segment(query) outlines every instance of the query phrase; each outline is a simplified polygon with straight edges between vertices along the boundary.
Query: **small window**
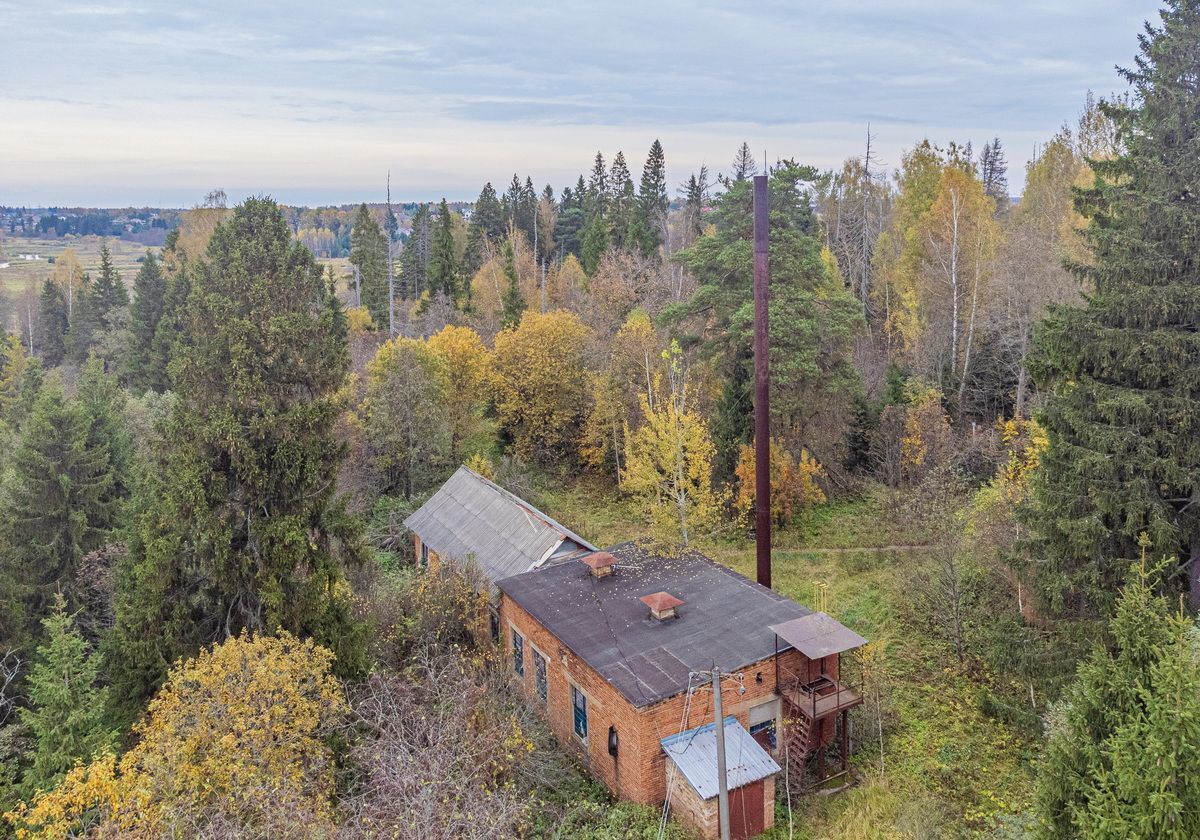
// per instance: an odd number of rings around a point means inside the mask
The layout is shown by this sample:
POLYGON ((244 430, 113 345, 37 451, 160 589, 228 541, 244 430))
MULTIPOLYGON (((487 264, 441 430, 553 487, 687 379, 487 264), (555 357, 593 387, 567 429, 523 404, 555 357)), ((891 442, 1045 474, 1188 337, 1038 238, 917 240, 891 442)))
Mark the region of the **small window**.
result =
POLYGON ((489 611, 490 631, 493 642, 499 643, 501 639, 500 628, 500 621, 499 614, 495 606, 490 606, 489 611))
POLYGON ((573 712, 574 732, 581 740, 586 741, 587 737, 588 724, 587 709, 587 697, 576 687, 572 685, 571 690, 573 712))
POLYGON ((512 646, 513 668, 514 672, 519 676, 524 676, 524 657, 523 655, 524 641, 523 637, 514 629, 512 632, 512 646))
POLYGON ((543 703, 547 703, 548 695, 547 662, 545 657, 534 649, 533 654, 535 669, 535 679, 537 691, 539 697, 543 703))
POLYGON ((763 722, 751 725, 749 732, 752 737, 758 744, 769 752, 773 752, 776 748, 776 735, 775 720, 771 719, 763 722))
POLYGON ((420 552, 420 566, 423 568, 428 568, 429 562, 429 550, 427 545, 422 541, 420 552))

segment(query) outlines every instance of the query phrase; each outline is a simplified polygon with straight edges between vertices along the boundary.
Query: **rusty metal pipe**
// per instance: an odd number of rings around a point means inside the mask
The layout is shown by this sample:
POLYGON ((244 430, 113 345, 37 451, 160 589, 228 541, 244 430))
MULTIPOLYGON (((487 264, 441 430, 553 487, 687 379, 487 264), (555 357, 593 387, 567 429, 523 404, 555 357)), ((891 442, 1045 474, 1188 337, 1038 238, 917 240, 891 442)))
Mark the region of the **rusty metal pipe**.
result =
POLYGON ((769 389, 769 320, 768 311, 770 275, 769 268, 769 213, 768 180, 767 175, 756 175, 754 180, 753 221, 754 255, 753 262, 754 324, 754 408, 755 430, 755 517, 757 582, 768 588, 772 587, 771 536, 769 389))

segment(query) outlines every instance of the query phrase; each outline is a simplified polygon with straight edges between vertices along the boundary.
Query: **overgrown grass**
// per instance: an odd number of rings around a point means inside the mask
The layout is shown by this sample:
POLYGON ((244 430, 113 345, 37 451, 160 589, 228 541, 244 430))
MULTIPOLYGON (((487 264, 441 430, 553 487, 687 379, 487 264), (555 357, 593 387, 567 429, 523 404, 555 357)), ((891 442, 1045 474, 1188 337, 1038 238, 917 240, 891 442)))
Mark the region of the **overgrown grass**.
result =
MULTIPOLYGON (((873 701, 856 718, 859 750, 853 761, 860 780, 855 788, 834 796, 809 796, 793 802, 791 836, 801 839, 991 837, 1001 822, 1025 810, 1031 793, 1030 759, 1036 746, 1025 730, 984 714, 985 676, 962 673, 943 645, 906 626, 903 616, 913 574, 927 562, 924 534, 905 521, 904 505, 879 489, 860 499, 827 505, 812 512, 804 527, 778 534, 773 569, 773 588, 802 603, 825 610, 871 640, 872 672, 879 687, 877 712, 873 701), (882 762, 876 733, 881 719, 884 732, 882 762)), ((641 535, 644 528, 633 510, 612 491, 583 484, 547 493, 544 499, 552 516, 602 546, 641 535)), ((754 546, 744 535, 724 535, 698 546, 710 557, 750 577, 754 576, 754 546)), ((782 807, 770 838, 789 838, 788 814, 782 807)), ((861 666, 849 655, 844 666, 850 679, 858 679, 861 666)))

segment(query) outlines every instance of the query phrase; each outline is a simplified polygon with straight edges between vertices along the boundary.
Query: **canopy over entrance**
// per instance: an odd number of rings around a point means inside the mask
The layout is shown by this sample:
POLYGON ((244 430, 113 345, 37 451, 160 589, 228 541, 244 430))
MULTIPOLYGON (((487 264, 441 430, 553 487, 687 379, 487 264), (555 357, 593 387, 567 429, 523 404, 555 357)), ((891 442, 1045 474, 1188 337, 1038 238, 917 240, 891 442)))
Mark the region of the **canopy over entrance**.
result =
POLYGON ((818 612, 792 619, 780 624, 770 626, 770 630, 782 640, 801 652, 811 660, 815 660, 861 647, 867 643, 866 639, 843 625, 835 619, 823 612, 818 612))

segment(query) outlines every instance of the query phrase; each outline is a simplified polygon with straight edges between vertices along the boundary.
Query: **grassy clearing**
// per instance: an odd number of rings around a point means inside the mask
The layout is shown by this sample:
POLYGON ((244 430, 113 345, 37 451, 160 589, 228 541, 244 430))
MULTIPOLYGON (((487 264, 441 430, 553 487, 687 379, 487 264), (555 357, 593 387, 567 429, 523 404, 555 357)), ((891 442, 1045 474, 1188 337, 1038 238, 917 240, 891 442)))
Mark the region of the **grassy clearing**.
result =
MULTIPOLYGON (((927 560, 920 549, 895 550, 885 546, 918 545, 926 541, 895 513, 882 492, 862 500, 825 506, 812 513, 804 529, 780 533, 773 566, 774 588, 804 604, 820 607, 820 590, 824 590, 825 610, 872 640, 873 673, 879 688, 878 710, 869 703, 855 722, 860 748, 854 763, 862 781, 852 790, 833 796, 811 796, 793 803, 793 838, 914 838, 995 836, 999 823, 1026 808, 1031 791, 1029 761, 1036 746, 1029 736, 981 712, 979 698, 984 677, 960 674, 952 655, 941 644, 907 628, 903 618, 907 580, 927 560), (882 763, 876 733, 881 718, 884 731, 882 763)), ((543 500, 552 515, 601 546, 637 536, 644 530, 633 510, 610 490, 585 485, 547 493, 543 500)), ((728 537, 699 546, 706 554, 748 576, 754 576, 754 546, 748 539, 728 537)), ((790 837, 786 810, 781 810, 772 838, 790 837)), ((857 679, 860 665, 848 657, 846 674, 857 679)))
POLYGON ((41 284, 53 271, 54 266, 47 259, 51 257, 57 258, 69 247, 74 248, 84 270, 94 275, 99 271, 101 246, 107 241, 114 265, 121 274, 126 284, 131 286, 134 276, 140 267, 138 260, 150 249, 144 245, 115 238, 104 238, 97 236, 41 238, 5 235, 2 243, 4 256, 0 258, 0 263, 8 262, 10 267, 0 270, 0 288, 10 292, 20 292, 34 284, 41 284), (18 259, 18 254, 38 254, 42 260, 30 261, 18 259))

